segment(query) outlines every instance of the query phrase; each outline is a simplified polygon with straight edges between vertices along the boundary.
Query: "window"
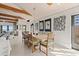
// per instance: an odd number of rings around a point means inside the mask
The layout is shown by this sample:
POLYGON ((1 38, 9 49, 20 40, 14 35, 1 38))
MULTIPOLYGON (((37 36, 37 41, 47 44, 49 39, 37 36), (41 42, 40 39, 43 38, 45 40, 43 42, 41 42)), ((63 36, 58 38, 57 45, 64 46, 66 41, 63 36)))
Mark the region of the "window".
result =
POLYGON ((13 26, 11 25, 10 24, 9 29, 10 32, 13 31, 13 26))
POLYGON ((74 16, 74 24, 79 26, 79 15, 75 15, 77 16, 74 16))
POLYGON ((2 31, 8 32, 9 30, 9 32, 13 31, 13 26, 11 25, 3 25, 2 27, 2 31))
POLYGON ((3 25, 2 27, 2 31, 8 32, 7 31, 7 25, 3 25))

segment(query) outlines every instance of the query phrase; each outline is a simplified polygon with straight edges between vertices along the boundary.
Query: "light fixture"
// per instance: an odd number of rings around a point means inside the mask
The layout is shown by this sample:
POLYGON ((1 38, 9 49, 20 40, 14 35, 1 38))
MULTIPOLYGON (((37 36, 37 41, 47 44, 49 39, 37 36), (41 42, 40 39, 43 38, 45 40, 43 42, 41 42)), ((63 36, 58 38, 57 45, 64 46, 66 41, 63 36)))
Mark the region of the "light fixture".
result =
POLYGON ((27 20, 27 22, 30 22, 30 20, 27 20))
POLYGON ((49 6, 53 4, 54 3, 47 3, 48 6, 49 4, 49 6))

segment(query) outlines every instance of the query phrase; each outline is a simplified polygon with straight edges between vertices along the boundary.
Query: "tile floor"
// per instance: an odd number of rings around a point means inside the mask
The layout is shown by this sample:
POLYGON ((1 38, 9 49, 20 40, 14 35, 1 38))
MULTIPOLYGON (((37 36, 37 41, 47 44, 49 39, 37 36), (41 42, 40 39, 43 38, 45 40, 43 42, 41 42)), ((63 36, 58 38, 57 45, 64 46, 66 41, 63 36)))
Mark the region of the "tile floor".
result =
POLYGON ((58 46, 58 48, 56 45, 54 49, 53 50, 50 46, 49 51, 49 56, 54 56, 52 55, 57 56, 79 56, 79 51, 72 49, 63 48, 58 46))
MULTIPOLYGON (((19 44, 21 43, 17 43, 17 44, 12 46, 11 55, 12 56, 46 56, 46 55, 38 50, 36 52, 32 53, 32 50, 25 45, 23 44, 25 43, 19 44)), ((52 45, 50 45, 49 50, 48 54, 49 53, 48 55, 51 56, 79 56, 79 51, 71 49, 69 49, 62 47, 58 45, 53 44, 55 45, 53 50, 52 45)))

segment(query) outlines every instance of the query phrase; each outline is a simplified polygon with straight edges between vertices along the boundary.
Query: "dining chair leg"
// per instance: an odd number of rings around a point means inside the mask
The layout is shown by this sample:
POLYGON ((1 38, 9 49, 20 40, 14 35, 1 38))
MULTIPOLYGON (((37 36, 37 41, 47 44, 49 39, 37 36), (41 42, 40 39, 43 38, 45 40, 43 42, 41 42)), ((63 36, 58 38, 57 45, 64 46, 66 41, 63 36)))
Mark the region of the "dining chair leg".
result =
POLYGON ((32 54, 34 51, 34 45, 32 45, 32 54))
POLYGON ((54 52, 54 44, 55 44, 53 40, 53 45, 52 46, 54 52))
POLYGON ((35 45, 32 45, 32 53, 36 51, 37 49, 36 50, 35 45))
POLYGON ((46 48, 46 56, 48 56, 48 48, 46 48))
POLYGON ((41 45, 39 45, 39 49, 41 52, 41 45))

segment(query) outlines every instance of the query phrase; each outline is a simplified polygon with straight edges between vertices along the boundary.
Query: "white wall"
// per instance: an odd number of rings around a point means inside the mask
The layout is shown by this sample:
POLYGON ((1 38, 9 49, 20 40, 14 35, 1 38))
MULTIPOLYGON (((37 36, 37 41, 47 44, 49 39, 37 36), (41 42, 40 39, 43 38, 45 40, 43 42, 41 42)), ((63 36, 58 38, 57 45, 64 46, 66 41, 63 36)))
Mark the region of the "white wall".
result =
POLYGON ((18 40, 19 38, 18 43, 20 43, 21 46, 22 44, 22 39, 23 41, 22 36, 22 25, 26 25, 26 20, 19 19, 17 23, 18 27, 18 31, 17 29, 18 33, 18 40))
MULTIPOLYGON (((36 23, 36 21, 37 21, 42 20, 44 20, 50 18, 52 19, 52 32, 54 32, 55 38, 54 36, 55 42, 55 43, 63 46, 67 48, 71 48, 71 15, 79 14, 79 6, 77 6, 72 8, 59 12, 58 12, 49 16, 44 17, 37 20, 37 19, 32 23, 36 23), (54 31, 53 28, 53 20, 55 17, 63 16, 64 14, 66 17, 66 22, 65 27, 66 25, 65 31, 54 31)), ((53 11, 52 10, 52 12, 53 12, 53 11)))
MULTIPOLYGON (((71 15, 79 14, 79 6, 77 6, 72 8, 59 12, 55 13, 51 15, 44 17, 43 17, 39 19, 34 20, 30 19, 31 20, 33 21, 30 23, 28 23, 24 21, 25 22, 20 21, 21 23, 19 24, 26 24, 27 26, 27 30, 30 30, 30 26, 32 22, 35 23, 41 20, 44 20, 50 18, 52 19, 52 33, 53 31, 55 35, 54 40, 55 38, 55 43, 63 46, 67 48, 71 48, 71 15), (62 16, 65 15, 66 17, 66 22, 65 27, 66 25, 65 31, 54 31, 53 28, 53 19, 56 17, 62 16)), ((53 11, 52 10, 52 12, 53 12, 53 11)), ((54 12, 55 12, 55 11, 54 10, 54 12)))
MULTIPOLYGON (((63 15, 66 15, 66 28, 64 32, 62 31, 63 32, 59 31, 61 32, 54 31, 55 35, 55 42, 58 44, 63 46, 67 48, 72 48, 71 41, 71 16, 77 14, 79 14, 79 6, 72 8, 64 11, 62 12, 57 13, 54 15, 51 16, 55 17, 63 15)), ((52 17, 52 19, 53 19, 53 18, 52 17)), ((52 26, 53 26, 53 25, 52 24, 52 26)))

